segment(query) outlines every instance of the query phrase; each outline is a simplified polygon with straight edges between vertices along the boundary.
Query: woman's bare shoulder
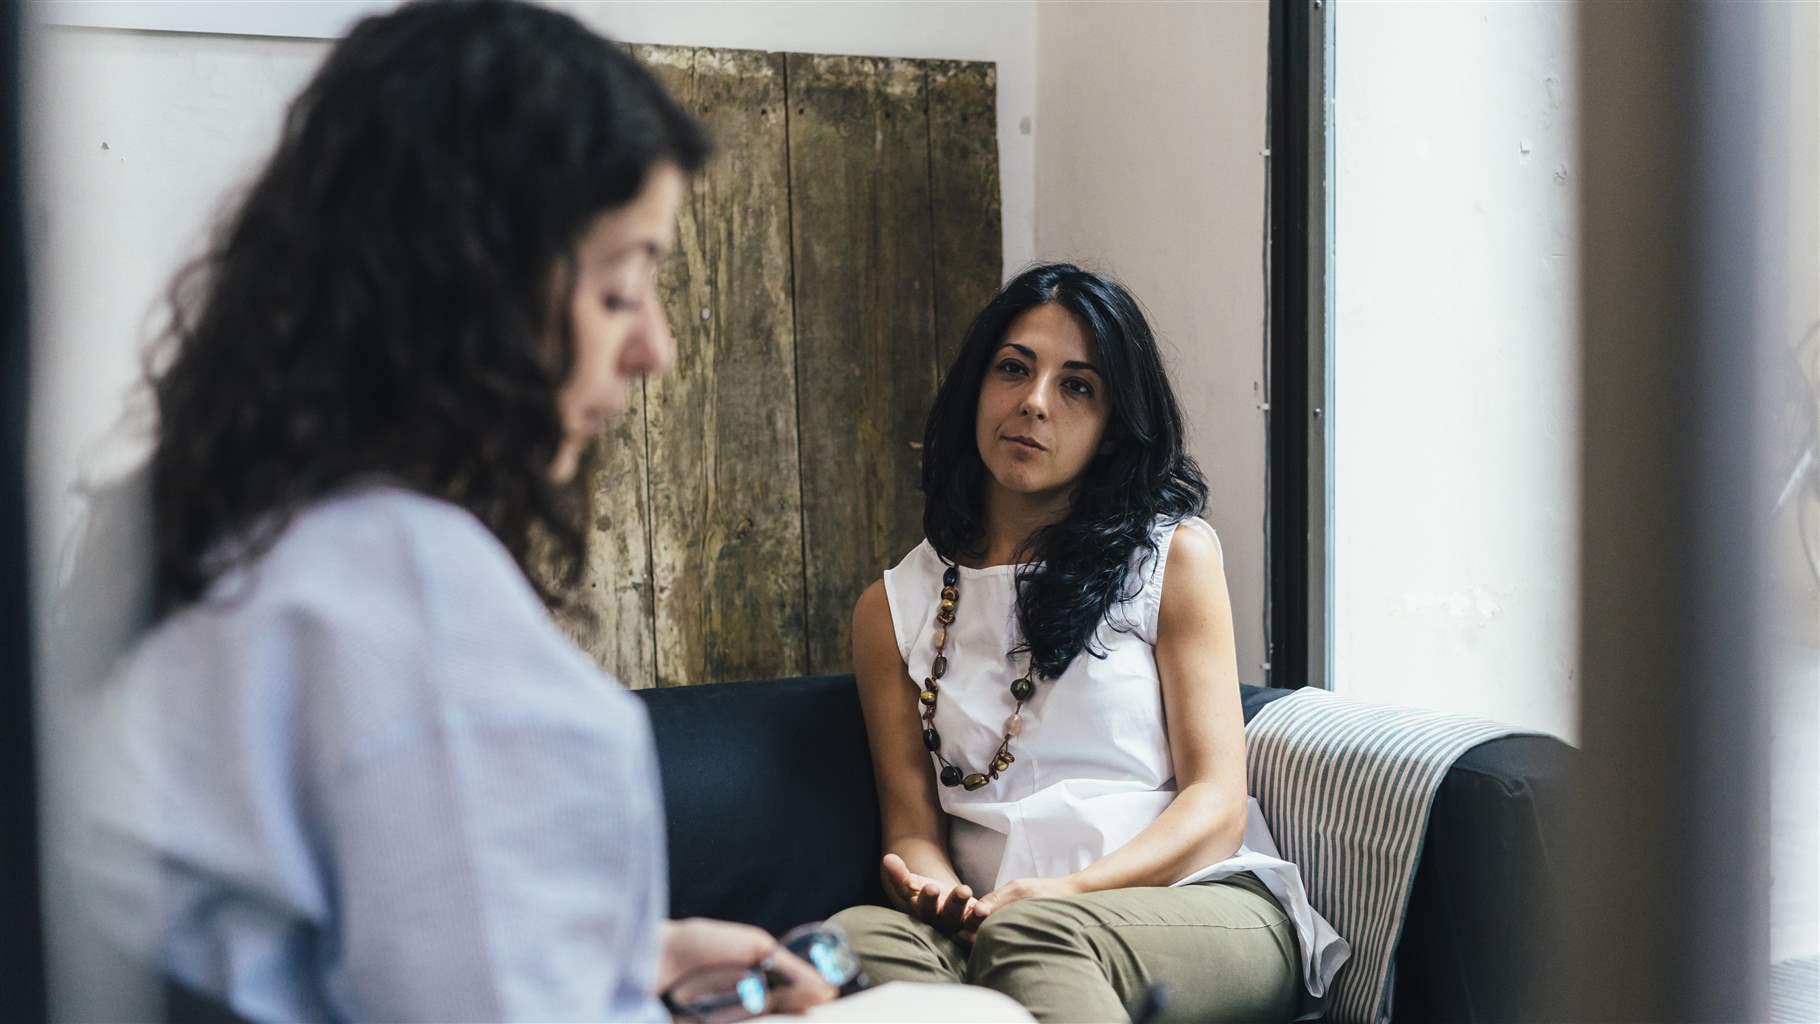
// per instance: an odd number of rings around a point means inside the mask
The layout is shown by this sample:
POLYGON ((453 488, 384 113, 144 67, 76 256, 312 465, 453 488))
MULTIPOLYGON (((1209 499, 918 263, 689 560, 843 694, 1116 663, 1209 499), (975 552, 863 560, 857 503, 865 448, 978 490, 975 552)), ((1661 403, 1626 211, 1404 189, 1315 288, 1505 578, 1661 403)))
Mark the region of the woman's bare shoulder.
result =
POLYGON ((855 604, 852 621, 852 645, 855 670, 862 680, 875 673, 867 670, 895 670, 901 672, 902 658, 898 651, 887 591, 881 578, 870 584, 862 593, 855 604))

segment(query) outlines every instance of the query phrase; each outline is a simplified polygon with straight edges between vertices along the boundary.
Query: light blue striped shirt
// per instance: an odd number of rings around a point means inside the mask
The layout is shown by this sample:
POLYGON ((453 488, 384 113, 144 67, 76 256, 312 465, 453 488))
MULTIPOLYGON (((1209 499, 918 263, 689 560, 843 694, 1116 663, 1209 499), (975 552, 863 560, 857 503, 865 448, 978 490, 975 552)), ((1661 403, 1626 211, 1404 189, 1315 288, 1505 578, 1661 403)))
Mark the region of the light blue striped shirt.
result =
POLYGON ((95 697, 89 723, 91 788, 79 861, 90 910, 105 934, 153 966, 254 1020, 667 1020, 652 994, 666 889, 661 800, 651 732, 641 704, 592 664, 555 626, 503 546, 465 510, 397 488, 370 485, 321 502, 302 512, 268 553, 150 632, 95 697))

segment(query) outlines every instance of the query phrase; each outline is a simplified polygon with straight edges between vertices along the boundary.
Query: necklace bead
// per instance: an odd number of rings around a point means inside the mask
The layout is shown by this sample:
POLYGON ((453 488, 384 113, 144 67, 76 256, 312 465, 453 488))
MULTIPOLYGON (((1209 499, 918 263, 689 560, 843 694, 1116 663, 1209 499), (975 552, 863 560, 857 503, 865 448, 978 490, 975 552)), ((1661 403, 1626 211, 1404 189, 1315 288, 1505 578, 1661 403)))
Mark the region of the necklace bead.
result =
POLYGON ((1009 736, 1016 736, 1020 735, 1023 727, 1023 721, 1021 717, 1021 713, 1014 712, 1005 722, 1005 733, 1009 736))
POLYGON ((1010 691, 1012 695, 1020 704, 1028 701, 1034 693, 1035 686, 1027 675, 1011 682, 1010 691))

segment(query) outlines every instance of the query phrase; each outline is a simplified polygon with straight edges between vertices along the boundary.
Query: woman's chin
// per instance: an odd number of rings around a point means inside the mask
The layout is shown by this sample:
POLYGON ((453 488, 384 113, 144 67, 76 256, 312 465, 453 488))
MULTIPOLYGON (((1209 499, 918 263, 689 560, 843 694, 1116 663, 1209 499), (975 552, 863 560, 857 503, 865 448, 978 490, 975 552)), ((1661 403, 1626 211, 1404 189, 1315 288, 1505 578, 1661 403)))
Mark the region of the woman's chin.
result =
POLYGON ((565 485, 573 481, 579 469, 581 446, 564 443, 559 449, 547 471, 547 478, 552 484, 565 485))
POLYGON ((1038 498, 1052 495, 1065 486, 1064 482, 1052 480, 1046 476, 1033 473, 1001 470, 992 474, 998 485, 1005 493, 1027 498, 1038 498))

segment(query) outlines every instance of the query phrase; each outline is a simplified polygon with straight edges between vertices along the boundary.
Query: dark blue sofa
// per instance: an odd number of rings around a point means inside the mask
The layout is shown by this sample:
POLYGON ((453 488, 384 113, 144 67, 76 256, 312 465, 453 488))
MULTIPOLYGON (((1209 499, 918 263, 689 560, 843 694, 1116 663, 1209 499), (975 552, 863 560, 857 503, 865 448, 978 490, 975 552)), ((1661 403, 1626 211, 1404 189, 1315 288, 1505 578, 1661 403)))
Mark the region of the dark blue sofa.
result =
MULTIPOLYGON (((878 812, 861 711, 851 675, 643 690, 656 736, 667 812, 672 916, 706 916, 752 923, 777 932, 855 904, 883 902, 877 870, 880 851, 878 812)), ((1564 853, 1567 806, 1576 751, 1552 737, 1512 736, 1476 746, 1457 761, 1437 792, 1398 950, 1393 1012, 1396 1021, 1480 1022, 1556 1019, 1548 979, 1559 976, 1558 954, 1535 925, 1564 912, 1557 866, 1564 853)), ((1245 717, 1292 691, 1244 686, 1245 717)))

